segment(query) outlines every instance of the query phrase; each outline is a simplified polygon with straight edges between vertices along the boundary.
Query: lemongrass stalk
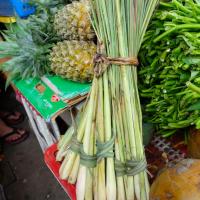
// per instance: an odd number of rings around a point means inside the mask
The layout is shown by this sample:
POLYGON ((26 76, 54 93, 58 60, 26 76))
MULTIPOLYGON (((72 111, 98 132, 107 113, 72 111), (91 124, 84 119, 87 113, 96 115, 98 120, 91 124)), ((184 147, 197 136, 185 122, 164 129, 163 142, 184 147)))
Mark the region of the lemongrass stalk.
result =
POLYGON ((97 170, 97 199, 100 200, 106 200, 106 190, 105 175, 105 160, 106 159, 102 160, 98 163, 97 170))
MULTIPOLYGON (((61 179, 66 180, 67 180, 71 172, 74 173, 72 172, 74 163, 78 155, 74 152, 69 149, 68 152, 68 156, 67 160, 65 157, 65 162, 62 163, 60 168, 59 171, 59 172, 61 179)), ((85 128, 88 115, 88 110, 89 110, 87 106, 84 113, 84 117, 80 121, 80 123, 77 130, 77 140, 80 142, 82 142, 82 139, 84 135, 85 128)))
MULTIPOLYGON (((116 178, 117 182, 117 199, 120 200, 126 200, 126 196, 125 192, 124 183, 123 176, 119 176, 116 178)), ((119 147, 118 142, 119 141, 115 140, 115 155, 116 159, 120 160, 120 155, 119 150, 120 152, 119 147)))
MULTIPOLYGON (((94 79, 92 89, 90 98, 87 107, 88 105, 88 117, 86 123, 84 136, 83 141, 83 149, 86 154, 91 155, 90 152, 91 136, 93 140, 93 138, 92 133, 91 135, 93 120, 94 120, 94 116, 93 116, 96 104, 95 100, 96 100, 97 91, 96 91, 98 86, 97 85, 97 81, 98 80, 94 79)), ((86 182, 88 174, 88 169, 86 166, 80 165, 80 167, 77 179, 76 190, 77 200, 83 200, 85 197, 86 188, 87 182, 86 182)))
MULTIPOLYGON (((140 141, 136 142, 136 138, 141 136, 140 135, 141 131, 138 128, 137 114, 135 111, 135 104, 133 107, 131 100, 134 101, 135 97, 130 98, 130 94, 135 92, 130 89, 130 87, 132 75, 130 66, 126 66, 125 68, 122 68, 122 73, 124 74, 123 81, 124 85, 125 101, 125 105, 127 112, 127 117, 129 128, 129 136, 131 147, 131 151, 133 158, 137 159, 141 159, 141 156, 138 156, 138 152, 141 148, 140 143, 142 143, 142 141, 140 141)), ((127 56, 125 51, 126 47, 124 45, 124 37, 122 31, 122 26, 120 16, 121 16, 120 11, 120 4, 119 0, 116 0, 116 4, 118 24, 119 40, 119 47, 121 56, 127 56)), ((141 194, 145 193, 143 192, 146 185, 141 185, 143 182, 140 175, 136 174, 134 177, 134 183, 135 195, 137 199, 138 200, 142 199, 141 198, 141 194)))
MULTIPOLYGON (((96 154, 96 150, 95 145, 96 137, 95 132, 96 134, 96 126, 97 110, 98 96, 99 90, 98 83, 96 78, 94 78, 94 80, 96 87, 96 92, 94 98, 94 105, 92 119, 91 129, 90 133, 89 142, 89 149, 88 154, 92 156, 95 154, 96 154)), ((85 199, 89 200, 93 200, 93 195, 94 197, 93 190, 93 186, 94 172, 94 168, 87 168, 87 173, 86 180, 87 186, 85 192, 85 199)))
MULTIPOLYGON (((127 131, 128 128, 124 126, 126 124, 123 121, 122 116, 122 112, 123 112, 121 108, 123 105, 121 99, 121 103, 118 104, 117 109, 118 107, 117 112, 118 110, 116 117, 117 115, 117 124, 119 127, 120 133, 121 133, 119 137, 120 137, 119 141, 120 141, 121 149, 120 153, 121 161, 124 162, 127 160, 125 159, 130 159, 130 148, 129 141, 125 141, 128 140, 128 136, 126 139, 127 131), (126 146, 127 145, 129 146, 126 146)), ((126 200, 134 200, 135 197, 133 183, 133 178, 132 176, 128 176, 124 175, 123 177, 124 181, 124 185, 126 193, 126 200)))
MULTIPOLYGON (((124 134, 124 130, 122 126, 122 120, 120 120, 119 115, 122 113, 118 112, 115 115, 116 122, 117 134, 117 140, 115 143, 115 154, 116 158, 122 162, 123 163, 125 163, 126 159, 125 158, 125 152, 124 147, 125 149, 125 143, 124 138, 125 138, 124 134)), ((125 189, 127 178, 127 176, 125 175, 121 177, 117 177, 118 181, 120 186, 118 186, 118 191, 119 189, 120 193, 118 193, 118 198, 120 195, 120 199, 124 199, 124 198, 128 200, 130 199, 134 199, 134 192, 133 187, 128 186, 129 189, 128 192, 124 192, 126 191, 125 189), (122 180, 118 179, 121 178, 122 180), (125 198, 124 196, 125 194, 125 198)), ((133 183, 133 179, 132 177, 130 178, 129 176, 129 183, 133 183)), ((115 107, 117 108, 117 104, 115 107)), ((119 109, 118 111, 120 111, 119 109)))
MULTIPOLYGON (((143 145, 142 128, 142 115, 140 102, 139 97, 137 85, 137 71, 138 70, 134 69, 134 82, 136 83, 132 84, 135 86, 134 90, 137 95, 136 94, 135 103, 136 104, 135 106, 137 110, 138 122, 138 128, 140 133, 141 134, 137 136, 136 140, 138 140, 140 141, 136 143, 141 145, 138 147, 140 151, 139 152, 139 156, 141 159, 145 159, 145 155, 143 145)), ((140 174, 141 180, 141 184, 144 185, 143 189, 141 193, 141 198, 144 199, 149 199, 149 187, 147 173, 143 172, 141 173, 140 174)))
MULTIPOLYGON (((104 113, 101 111, 105 110, 103 108, 104 104, 103 99, 103 93, 102 78, 99 78, 98 82, 99 82, 98 102, 97 115, 96 123, 97 127, 97 134, 96 138, 97 138, 99 142, 105 142, 104 125, 104 113)), ((97 189, 97 199, 100 200, 106 200, 106 188, 105 171, 105 159, 103 159, 98 163, 97 168, 97 175, 95 181, 96 179, 97 189)))
MULTIPOLYGON (((68 129, 64 135, 65 136, 62 136, 57 145, 58 150, 60 151, 61 150, 62 152, 62 148, 67 147, 69 144, 73 135, 74 135, 75 130, 73 129, 75 128, 77 128, 73 126, 75 125, 72 126, 68 129)), ((84 110, 85 106, 83 106, 78 115, 76 118, 75 123, 79 124, 82 119, 83 114, 87 113, 86 112, 86 110, 84 110)))
MULTIPOLYGON (((108 81, 108 77, 107 72, 105 72, 103 77, 104 91, 104 111, 105 129, 105 141, 107 141, 111 140, 112 136, 111 121, 111 109, 109 91, 108 81)), ((106 192, 107 200, 115 200, 117 199, 116 194, 116 181, 114 163, 114 159, 112 158, 107 158, 106 161, 106 192)))
POLYGON ((68 146, 68 144, 69 144, 73 134, 74 134, 74 128, 72 127, 70 127, 63 136, 62 136, 57 145, 57 149, 60 151, 61 148, 68 146))
MULTIPOLYGON (((68 176, 68 174, 67 176, 65 172, 66 166, 68 163, 69 158, 71 153, 73 152, 69 151, 68 150, 67 154, 64 159, 62 163, 60 168, 59 169, 59 174, 61 179, 66 180, 67 180, 68 176)), ((67 168, 67 171, 71 171, 71 167, 72 165, 71 163, 70 168, 67 168)))
POLYGON ((62 159, 63 159, 65 155, 71 140, 74 133, 73 127, 70 127, 67 132, 60 141, 61 141, 63 142, 59 142, 58 148, 59 150, 56 156, 56 161, 62 161, 62 159))
MULTIPOLYGON (((63 144, 64 141, 63 138, 68 136, 66 136, 67 131, 65 134, 66 135, 61 135, 59 140, 57 144, 57 149, 59 150, 63 144)), ((67 132, 69 130, 68 128, 67 132)))
POLYGON ((92 168, 87 168, 86 182, 85 195, 85 200, 93 200, 93 194, 94 196, 93 191, 93 183, 94 169, 92 168))
MULTIPOLYGON (((132 103, 132 108, 135 121, 134 122, 134 128, 136 131, 134 135, 136 143, 137 153, 137 158, 140 159, 145 159, 143 144, 142 131, 142 123, 141 108, 138 95, 137 81, 137 78, 135 69, 132 70, 134 70, 132 74, 134 75, 129 77, 131 81, 130 88, 131 90, 130 97, 134 100, 130 103, 132 103), (136 93, 137 95, 135 95, 136 93)), ((149 187, 146 186, 149 185, 145 182, 148 180, 144 177, 147 176, 145 170, 144 172, 138 173, 139 177, 138 177, 140 185, 136 184, 136 188, 137 187, 139 188, 135 190, 137 191, 140 192, 140 198, 143 199, 147 199, 149 187)))
POLYGON ((77 179, 80 163, 80 157, 81 156, 77 155, 74 162, 71 172, 69 175, 68 180, 69 183, 74 184, 75 184, 77 179))
POLYGON ((77 179, 76 188, 76 199, 79 200, 84 200, 85 194, 85 188, 87 183, 84 181, 86 181, 86 177, 87 173, 86 168, 85 166, 80 165, 77 179))
MULTIPOLYGON (((117 186, 117 199, 120 200, 124 200, 126 199, 126 195, 125 192, 123 176, 118 176, 117 178, 116 176, 117 186)), ((123 162, 124 162, 122 153, 123 151, 123 146, 120 144, 121 140, 120 134, 118 134, 115 140, 115 158, 120 161, 123 162)), ((120 133, 119 128, 117 131, 117 127, 116 123, 120 123, 119 122, 116 115, 114 113, 113 115, 113 131, 115 134, 120 133)), ((115 109, 117 107, 116 105, 115 109)))
MULTIPOLYGON (((122 119, 124 127, 124 131, 125 145, 126 148, 124 149, 125 153, 125 158, 126 160, 130 160, 131 158, 131 153, 130 142, 128 132, 128 124, 125 122, 127 121, 126 116, 126 112, 125 107, 124 98, 122 95, 121 103, 121 107, 122 119)), ((134 200, 135 198, 135 197, 134 180, 132 176, 127 176, 125 184, 126 184, 126 196, 127 200, 132 200, 132 199, 134 200)))
MULTIPOLYGON (((124 150, 124 145, 122 137, 122 127, 120 126, 122 122, 119 120, 118 111, 118 101, 116 98, 119 88, 117 87, 116 86, 118 80, 116 75, 116 71, 114 69, 112 74, 111 72, 109 73, 112 83, 111 91, 112 101, 112 124, 113 130, 112 128, 113 133, 115 136, 115 158, 123 163, 125 163, 124 150)), ((124 176, 118 176, 116 177, 117 187, 117 199, 120 200, 124 200, 126 199, 126 195, 124 181, 124 176)))
MULTIPOLYGON (((135 94, 135 88, 130 86, 133 86, 133 82, 132 77, 133 79, 132 73, 128 74, 130 82, 129 86, 130 88, 130 97, 132 100, 130 103, 128 110, 131 106, 132 108, 132 113, 134 121, 133 125, 135 132, 132 136, 133 137, 135 141, 136 150, 136 159, 144 159, 142 155, 143 148, 141 136, 141 132, 139 122, 137 108, 135 94)), ((138 200, 144 198, 145 190, 146 190, 145 187, 144 178, 142 174, 143 172, 134 176, 135 190, 135 194, 138 200)), ((128 122, 131 123, 131 121, 128 122)))
POLYGON ((70 150, 68 152, 68 157, 65 158, 63 163, 62 163, 60 168, 59 170, 60 178, 64 180, 68 180, 70 173, 72 173, 73 167, 75 161, 78 156, 76 153, 70 150))
MULTIPOLYGON (((97 185, 98 175, 98 170, 97 172, 98 166, 98 162, 97 165, 94 169, 93 167, 92 182, 92 188, 93 200, 98 200, 98 189, 97 185)), ((97 139, 97 127, 94 127, 94 133, 93 148, 93 152, 95 156, 97 153, 96 141, 97 139)), ((97 119, 98 115, 96 115, 96 118, 95 125, 97 125, 97 119)), ((97 103, 99 98, 99 93, 96 95, 98 95, 97 98, 97 103)), ((98 107, 97 105, 97 109, 98 111, 98 107)))
MULTIPOLYGON (((87 172, 86 181, 87 186, 85 192, 85 199, 89 200, 93 200, 93 183, 94 173, 94 169, 92 168, 87 168, 87 172)), ((91 135, 89 139, 90 139, 89 150, 89 155, 94 155, 94 141, 95 135, 94 137, 95 127, 95 117, 97 116, 95 115, 92 122, 91 135)), ((96 114, 96 112, 94 113, 96 114)), ((96 105, 95 106, 96 108, 96 105)))
POLYGON ((74 163, 75 157, 74 152, 70 151, 67 152, 68 156, 65 157, 64 161, 63 161, 59 170, 60 178, 64 180, 67 180, 70 173, 72 169, 74 163))
POLYGON ((71 139, 71 135, 72 136, 74 132, 73 127, 70 127, 65 134, 65 136, 64 134, 58 143, 57 146, 58 150, 59 150, 64 147, 66 147, 69 143, 71 139))
POLYGON ((94 200, 98 200, 98 187, 97 183, 98 179, 98 167, 95 167, 95 169, 93 169, 94 176, 93 179, 93 192, 94 198, 93 196, 94 200))

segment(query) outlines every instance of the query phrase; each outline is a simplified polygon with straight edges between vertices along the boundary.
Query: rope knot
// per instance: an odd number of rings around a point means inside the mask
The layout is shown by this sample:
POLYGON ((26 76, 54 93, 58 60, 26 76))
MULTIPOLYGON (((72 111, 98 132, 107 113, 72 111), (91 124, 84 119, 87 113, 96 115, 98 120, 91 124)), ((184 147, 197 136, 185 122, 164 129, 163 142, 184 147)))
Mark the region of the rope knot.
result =
POLYGON ((102 54, 98 53, 94 56, 94 64, 95 62, 94 73, 96 77, 98 77, 102 75, 105 72, 109 65, 116 65, 123 66, 130 65, 135 66, 135 67, 139 65, 139 62, 137 58, 135 57, 115 57, 117 58, 108 57, 102 54))

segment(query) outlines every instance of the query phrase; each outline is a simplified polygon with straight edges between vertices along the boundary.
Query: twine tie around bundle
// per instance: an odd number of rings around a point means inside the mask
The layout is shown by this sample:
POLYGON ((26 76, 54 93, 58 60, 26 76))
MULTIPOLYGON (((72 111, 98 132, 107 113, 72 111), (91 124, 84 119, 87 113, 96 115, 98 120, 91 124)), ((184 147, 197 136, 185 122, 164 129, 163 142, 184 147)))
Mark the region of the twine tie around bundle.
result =
POLYGON ((124 66, 131 65, 135 67, 139 65, 139 62, 137 58, 135 57, 118 57, 116 58, 108 57, 102 54, 98 53, 94 56, 94 61, 95 65, 94 69, 94 73, 96 77, 100 77, 106 70, 110 65, 115 65, 124 66))

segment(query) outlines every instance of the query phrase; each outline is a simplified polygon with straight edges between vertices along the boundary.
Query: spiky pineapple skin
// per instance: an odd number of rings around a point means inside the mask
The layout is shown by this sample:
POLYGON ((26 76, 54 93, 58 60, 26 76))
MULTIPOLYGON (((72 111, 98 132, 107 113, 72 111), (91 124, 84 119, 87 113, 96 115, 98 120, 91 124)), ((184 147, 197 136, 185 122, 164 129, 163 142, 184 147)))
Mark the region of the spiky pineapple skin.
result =
POLYGON ((89 15, 90 9, 89 1, 87 0, 83 0, 79 1, 74 1, 70 4, 67 5, 57 12, 54 19, 54 27, 56 31, 58 36, 59 36, 63 39, 72 40, 93 40, 95 36, 94 30, 93 30, 89 15))
POLYGON ((70 80, 76 81, 79 82, 91 82, 93 78, 94 72, 94 68, 93 59, 96 52, 96 45, 91 41, 78 41, 74 40, 70 41, 66 40, 62 42, 58 42, 53 48, 50 57, 51 65, 51 69, 54 73, 70 80))

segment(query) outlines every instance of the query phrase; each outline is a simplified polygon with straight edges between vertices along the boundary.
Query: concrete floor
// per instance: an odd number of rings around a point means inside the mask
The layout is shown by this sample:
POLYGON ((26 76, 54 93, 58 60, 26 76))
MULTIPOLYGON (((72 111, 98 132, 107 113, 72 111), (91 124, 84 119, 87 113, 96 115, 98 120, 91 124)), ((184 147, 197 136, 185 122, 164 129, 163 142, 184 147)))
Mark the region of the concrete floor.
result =
MULTIPOLYGON (((49 170, 46 166, 43 159, 43 154, 41 150, 38 142, 34 134, 29 125, 28 118, 19 126, 29 130, 30 134, 29 138, 25 141, 19 144, 15 145, 5 145, 4 150, 5 158, 4 162, 8 161, 10 168, 16 179, 14 180, 9 180, 13 182, 5 187, 4 188, 6 194, 7 200, 47 200, 45 199, 52 200, 68 200, 68 197, 57 181, 49 170)), ((12 175, 9 179, 13 179, 12 175)))
POLYGON ((5 192, 8 200, 43 200, 47 199, 52 200, 64 200, 69 199, 57 181, 46 166, 43 160, 43 155, 36 138, 32 132, 31 132, 30 136, 27 140, 20 144, 13 146, 7 146, 5 149, 5 154, 6 158, 9 162, 14 173, 16 177, 16 181, 5 188, 5 192))

